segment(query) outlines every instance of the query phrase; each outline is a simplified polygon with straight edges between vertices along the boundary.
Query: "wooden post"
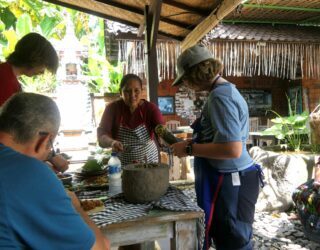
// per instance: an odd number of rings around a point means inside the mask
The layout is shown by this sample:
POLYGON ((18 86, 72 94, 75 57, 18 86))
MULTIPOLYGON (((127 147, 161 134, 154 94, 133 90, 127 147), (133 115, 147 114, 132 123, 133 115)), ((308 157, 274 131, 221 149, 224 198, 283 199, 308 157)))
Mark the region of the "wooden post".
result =
POLYGON ((147 55, 146 65, 147 79, 147 88, 148 100, 156 104, 157 104, 157 96, 158 98, 157 90, 159 82, 158 74, 157 59, 156 45, 160 16, 161 8, 162 4, 162 0, 154 0, 151 4, 150 9, 148 5, 145 8, 145 52, 147 55))

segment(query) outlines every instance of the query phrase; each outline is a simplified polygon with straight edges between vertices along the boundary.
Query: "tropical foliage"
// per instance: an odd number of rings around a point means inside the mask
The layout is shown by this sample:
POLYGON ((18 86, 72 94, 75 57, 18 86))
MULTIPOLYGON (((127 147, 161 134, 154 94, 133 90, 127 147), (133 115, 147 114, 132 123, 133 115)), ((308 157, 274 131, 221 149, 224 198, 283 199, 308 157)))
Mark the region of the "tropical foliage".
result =
MULTIPOLYGON (((28 0, 8 0, 4 1, 0 0, 0 29, 1 33, 0 38, 0 60, 4 61, 7 56, 13 51, 16 43, 21 38, 26 34, 32 32, 36 32, 50 39, 60 39, 64 36, 65 26, 63 22, 63 14, 57 6, 38 1, 28 0)), ((57 84, 55 76, 47 72, 43 75, 31 78, 27 77, 21 77, 20 80, 24 90, 32 92, 48 93, 53 92, 57 84)))
POLYGON ((1 52, 2 59, 12 52, 17 41, 26 34, 33 31, 41 34, 49 39, 51 38, 60 39, 64 36, 65 29, 65 25, 62 21, 64 18, 63 13, 58 6, 39 1, 27 0, 5 0, 7 1, 0 0, 0 32, 1 30, 0 43, 2 46, 2 54, 1 52))
MULTIPOLYGON (((122 77, 122 72, 115 77, 113 72, 119 70, 118 66, 114 67, 108 63, 105 57, 104 32, 104 27, 103 20, 100 18, 48 3, 43 1, 25 0, 0 0, 0 61, 4 61, 7 56, 14 50, 14 46, 21 37, 30 32, 36 32, 43 35, 53 43, 57 40, 61 40, 65 36, 67 15, 71 16, 75 29, 75 33, 77 37, 84 46, 88 47, 88 58, 83 64, 83 73, 87 78, 88 86, 91 92, 99 93, 115 91, 115 85, 112 79, 122 77)), ((30 91, 44 93, 53 92, 58 84, 55 77, 49 73, 41 76, 33 77, 22 77, 21 82, 25 91, 30 91)))
POLYGON ((285 142, 289 150, 300 151, 303 143, 305 139, 306 141, 306 136, 309 132, 307 126, 309 114, 306 110, 300 114, 296 113, 296 108, 292 109, 290 104, 290 100, 287 96, 289 111, 289 115, 285 117, 272 110, 269 111, 276 115, 276 118, 270 120, 275 124, 271 127, 262 132, 265 135, 274 135, 278 139, 285 142))
POLYGON ((119 87, 123 74, 123 63, 119 62, 118 64, 114 65, 108 62, 105 56, 104 24, 102 19, 97 19, 95 23, 93 23, 91 29, 94 35, 90 37, 95 37, 96 39, 91 41, 91 45, 89 48, 89 53, 88 62, 83 67, 84 72, 88 77, 88 82, 91 92, 98 93, 102 94, 106 92, 113 93, 119 93, 119 87))

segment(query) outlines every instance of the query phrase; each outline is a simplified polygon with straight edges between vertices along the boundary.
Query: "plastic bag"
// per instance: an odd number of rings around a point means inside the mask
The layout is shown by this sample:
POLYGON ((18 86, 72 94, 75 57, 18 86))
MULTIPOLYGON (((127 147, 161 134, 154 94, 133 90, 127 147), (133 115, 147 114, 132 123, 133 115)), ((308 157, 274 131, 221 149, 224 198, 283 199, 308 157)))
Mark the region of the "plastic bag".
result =
POLYGON ((311 113, 309 117, 310 128, 311 132, 311 139, 313 144, 320 144, 320 103, 311 113))

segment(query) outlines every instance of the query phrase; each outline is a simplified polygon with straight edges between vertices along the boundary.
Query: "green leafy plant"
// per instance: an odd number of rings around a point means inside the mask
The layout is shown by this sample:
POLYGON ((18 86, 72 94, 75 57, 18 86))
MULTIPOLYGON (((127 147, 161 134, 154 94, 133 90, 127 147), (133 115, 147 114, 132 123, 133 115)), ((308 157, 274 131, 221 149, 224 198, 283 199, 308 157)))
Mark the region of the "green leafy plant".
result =
POLYGON ((119 62, 117 65, 113 65, 108 62, 105 58, 96 54, 96 55, 88 59, 88 64, 83 66, 84 72, 86 76, 87 74, 89 87, 91 92, 96 93, 104 94, 105 93, 119 93, 119 89, 121 80, 123 76, 123 63, 119 62))
POLYGON ((103 170, 104 167, 102 162, 100 162, 96 159, 88 159, 86 163, 83 165, 82 170, 86 172, 94 172, 103 170))
POLYGON ((56 77, 56 75, 54 75, 50 72, 46 71, 44 72, 46 73, 32 77, 21 76, 20 78, 20 82, 24 91, 27 92, 32 92, 44 94, 53 94, 55 91, 58 84, 56 77))
POLYGON ((112 64, 106 59, 105 52, 104 29, 104 25, 103 19, 93 19, 90 23, 89 30, 91 30, 93 35, 84 39, 84 35, 81 40, 88 40, 87 42, 90 44, 88 52, 88 60, 83 66, 83 73, 87 76, 88 84, 91 93, 98 93, 102 95, 105 93, 119 93, 120 82, 122 78, 123 74, 123 63, 119 62, 118 64, 112 64))
POLYGON ((320 150, 320 145, 318 144, 311 144, 310 147, 311 152, 315 154, 319 154, 320 150))
POLYGON ((123 76, 123 63, 119 62, 117 65, 113 65, 109 63, 108 64, 107 66, 109 74, 109 83, 107 89, 108 87, 108 92, 113 93, 119 93, 120 89, 120 83, 123 76))
MULTIPOLYGON (((273 135, 278 139, 285 142, 288 150, 299 151, 302 149, 302 143, 306 140, 306 136, 309 132, 307 125, 309 114, 306 110, 300 114, 297 114, 296 109, 292 110, 290 103, 290 99, 291 98, 287 97, 289 110, 289 115, 285 117, 280 115, 280 114, 273 110, 268 111, 276 115, 276 118, 271 120, 274 124, 272 127, 268 128, 261 133, 264 135, 273 135)), ((296 101, 295 106, 296 108, 296 101)))
MULTIPOLYGON (((113 93, 118 93, 122 74, 123 62, 113 66, 108 62, 105 55, 104 20, 100 18, 52 4, 46 2, 29 0, 0 0, 0 61, 5 61, 5 58, 13 51, 16 44, 21 37, 30 32, 36 32, 44 36, 52 42, 55 40, 60 40, 65 36, 67 20, 66 15, 69 15, 74 24, 76 36, 80 41, 83 46, 88 48, 88 55, 83 59, 82 72, 86 77, 90 92, 94 93, 98 93, 102 95, 106 92, 113 93)), ((24 90, 43 93, 48 92, 53 92, 58 83, 53 76, 46 76, 44 77, 22 77, 21 79, 24 90)))

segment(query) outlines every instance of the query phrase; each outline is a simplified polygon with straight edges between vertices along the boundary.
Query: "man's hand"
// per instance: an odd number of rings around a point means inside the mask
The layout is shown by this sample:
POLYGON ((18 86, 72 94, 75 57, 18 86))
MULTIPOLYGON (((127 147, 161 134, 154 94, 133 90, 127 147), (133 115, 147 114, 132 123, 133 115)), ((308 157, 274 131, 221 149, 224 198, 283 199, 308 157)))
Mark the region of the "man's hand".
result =
POLYGON ((52 165, 52 169, 56 172, 65 172, 69 167, 69 162, 62 156, 58 154, 49 159, 49 161, 52 165))
POLYGON ((75 193, 68 190, 66 190, 67 193, 71 199, 72 204, 76 210, 80 215, 82 218, 94 232, 96 239, 95 243, 94 244, 91 249, 94 250, 109 250, 110 248, 110 241, 103 235, 101 231, 90 218, 88 215, 82 208, 79 200, 75 193))

